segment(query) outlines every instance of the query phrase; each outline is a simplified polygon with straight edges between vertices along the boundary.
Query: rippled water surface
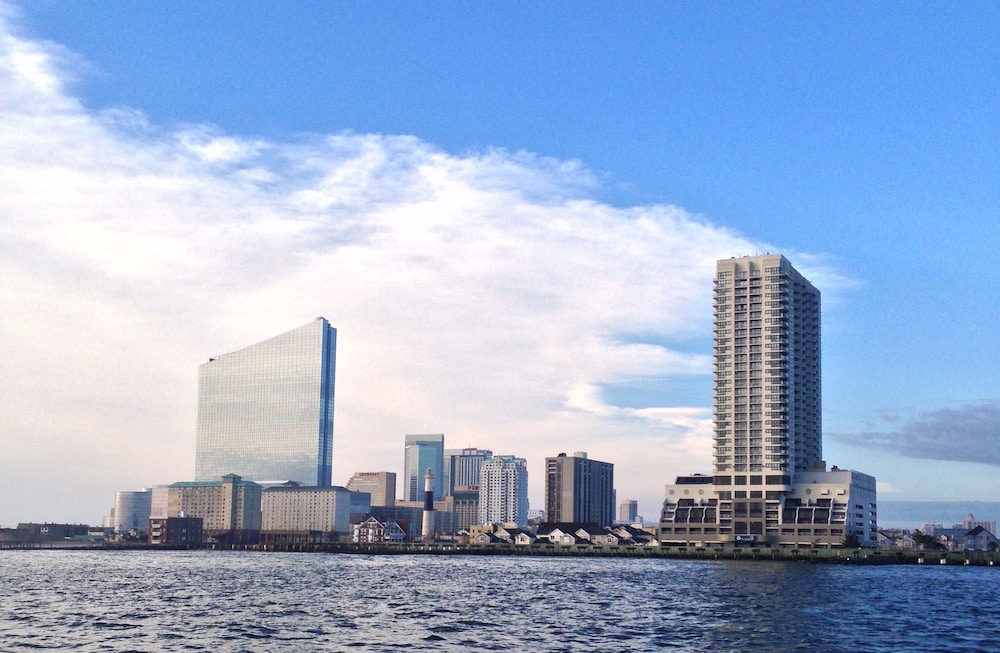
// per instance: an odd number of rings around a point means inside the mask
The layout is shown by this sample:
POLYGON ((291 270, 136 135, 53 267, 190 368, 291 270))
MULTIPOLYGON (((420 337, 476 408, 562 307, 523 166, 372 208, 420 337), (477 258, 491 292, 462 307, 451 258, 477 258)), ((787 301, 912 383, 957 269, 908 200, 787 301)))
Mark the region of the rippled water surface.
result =
POLYGON ((226 552, 95 552, 91 551, 0 551, 0 651, 47 649, 85 651, 311 651, 386 650, 445 651, 802 651, 807 652, 886 651, 1000 651, 1000 569, 984 567, 843 566, 764 562, 446 556, 376 556, 226 552))

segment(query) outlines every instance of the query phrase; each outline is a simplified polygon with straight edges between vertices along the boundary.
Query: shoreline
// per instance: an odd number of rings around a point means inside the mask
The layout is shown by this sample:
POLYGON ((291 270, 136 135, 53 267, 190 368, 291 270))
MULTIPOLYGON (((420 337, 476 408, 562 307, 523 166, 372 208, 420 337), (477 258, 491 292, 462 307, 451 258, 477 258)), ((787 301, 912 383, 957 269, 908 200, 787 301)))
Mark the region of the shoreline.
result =
POLYGON ((484 545, 448 543, 362 543, 340 542, 317 543, 221 545, 190 546, 186 545, 154 545, 143 543, 89 543, 54 541, 36 542, 1 542, 0 550, 69 551, 102 551, 117 552, 140 551, 253 551, 275 553, 337 553, 351 555, 430 555, 558 557, 563 558, 590 557, 704 560, 729 560, 795 562, 815 564, 829 564, 963 566, 987 566, 1000 568, 1000 552, 966 551, 887 551, 870 549, 710 546, 634 546, 484 545))

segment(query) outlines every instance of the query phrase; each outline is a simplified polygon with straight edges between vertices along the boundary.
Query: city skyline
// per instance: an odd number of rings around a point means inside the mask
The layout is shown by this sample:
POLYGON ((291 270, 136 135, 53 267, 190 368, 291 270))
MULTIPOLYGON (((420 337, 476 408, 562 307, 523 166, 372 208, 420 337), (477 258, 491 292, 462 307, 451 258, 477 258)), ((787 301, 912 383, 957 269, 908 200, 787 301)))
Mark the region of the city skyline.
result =
POLYGON ((269 337, 323 314, 339 329, 337 428, 331 481, 342 485, 355 471, 402 471, 398 440, 405 433, 444 433, 450 446, 513 452, 528 460, 531 508, 543 507, 544 457, 580 449, 615 464, 618 494, 639 500, 639 512, 652 520, 673 477, 711 468, 712 281, 716 259, 781 250, 824 294, 824 457, 829 464, 861 469, 879 479, 880 523, 892 501, 997 502, 1000 459, 996 277, 984 264, 1000 242, 995 78, 997 6, 958 10, 779 6, 773 11, 740 6, 588 7, 408 7, 303 5, 287 10, 41 2, 0 5, 0 270, 0 359, 0 527, 26 520, 100 523, 116 492, 189 479, 196 439, 197 367, 208 354, 269 337))

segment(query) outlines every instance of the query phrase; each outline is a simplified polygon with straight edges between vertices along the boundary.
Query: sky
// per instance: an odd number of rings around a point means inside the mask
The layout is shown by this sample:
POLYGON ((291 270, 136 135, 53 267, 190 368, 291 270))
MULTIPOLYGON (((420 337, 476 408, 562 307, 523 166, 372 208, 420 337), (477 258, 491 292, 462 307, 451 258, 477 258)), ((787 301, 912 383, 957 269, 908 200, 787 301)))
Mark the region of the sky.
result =
MULTIPOLYGON (((339 330, 333 482, 344 483, 355 471, 402 471, 404 433, 444 433, 448 448, 474 446, 528 459, 530 507, 542 508, 544 457, 577 450, 614 464, 618 499, 638 499, 640 515, 656 520, 666 484, 679 474, 711 472, 711 291, 716 259, 779 251, 823 292, 824 456, 828 463, 876 475, 882 506, 947 500, 959 522, 972 507, 1000 520, 1000 388, 996 251, 1000 250, 1000 5, 993 3, 464 3, 176 3, 39 0, 0 6, 0 527, 28 520, 100 524, 117 491, 193 478, 198 364, 325 316, 339 330)), ((938 521, 882 510, 880 524, 938 521)))

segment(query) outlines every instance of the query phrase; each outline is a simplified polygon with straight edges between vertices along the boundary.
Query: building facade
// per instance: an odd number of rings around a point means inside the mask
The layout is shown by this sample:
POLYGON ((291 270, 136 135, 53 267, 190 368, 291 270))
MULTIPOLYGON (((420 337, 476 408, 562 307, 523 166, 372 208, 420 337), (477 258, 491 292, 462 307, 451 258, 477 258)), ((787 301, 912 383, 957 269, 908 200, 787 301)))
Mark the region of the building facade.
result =
POLYGON ((597 524, 602 527, 613 525, 615 513, 614 500, 613 464, 587 458, 586 452, 575 452, 572 457, 560 452, 558 456, 546 458, 546 470, 545 489, 546 503, 545 512, 547 522, 573 522, 597 524))
POLYGON ((112 517, 114 532, 119 535, 132 533, 145 535, 148 527, 151 513, 151 502, 152 494, 150 490, 142 490, 140 491, 120 491, 116 492, 112 517))
POLYGON ((632 499, 625 499, 620 502, 619 507, 618 521, 623 524, 632 524, 636 522, 638 516, 637 505, 637 501, 632 499))
POLYGON ((240 541, 254 541, 261 529, 261 508, 262 486, 232 473, 214 481, 189 481, 170 484, 168 492, 168 517, 200 517, 203 521, 203 529, 206 536, 216 537, 227 534, 240 541))
POLYGON ((262 482, 291 480, 306 485, 331 486, 336 348, 336 330, 322 317, 311 323, 238 351, 214 357, 199 367, 198 413, 195 480, 212 480, 231 473, 262 482))
POLYGON ((528 486, 528 475, 526 459, 506 455, 491 457, 482 463, 480 475, 479 492, 480 523, 515 524, 520 527, 527 526, 528 502, 527 494, 528 486))
POLYGON ((287 485, 266 488, 262 491, 261 502, 261 532, 317 532, 327 534, 341 534, 347 537, 351 532, 352 491, 346 488, 334 486, 327 487, 287 485))
POLYGON ((396 474, 392 472, 357 472, 347 481, 345 488, 355 492, 367 492, 371 497, 370 506, 394 506, 396 497, 396 474))
POLYGON ((430 468, 434 478, 432 487, 435 497, 445 497, 444 486, 444 434, 406 434, 405 439, 403 491, 403 501, 423 501, 424 476, 426 472, 430 468))
POLYGON ((203 520, 198 517, 154 517, 149 519, 148 543, 158 545, 182 545, 197 546, 203 542, 203 520))
POLYGON ((717 262, 714 296, 714 400, 713 476, 685 475, 667 487, 660 523, 660 539, 666 542, 759 542, 804 546, 839 545, 856 537, 863 546, 875 546, 877 533, 874 477, 836 467, 828 472, 822 456, 821 410, 820 292, 780 254, 726 259, 717 262))
POLYGON ((448 485, 446 489, 454 499, 454 508, 457 517, 459 530, 466 530, 479 523, 480 514, 479 507, 479 487, 482 464, 493 456, 492 451, 475 448, 466 448, 446 451, 445 467, 448 472, 448 485))

